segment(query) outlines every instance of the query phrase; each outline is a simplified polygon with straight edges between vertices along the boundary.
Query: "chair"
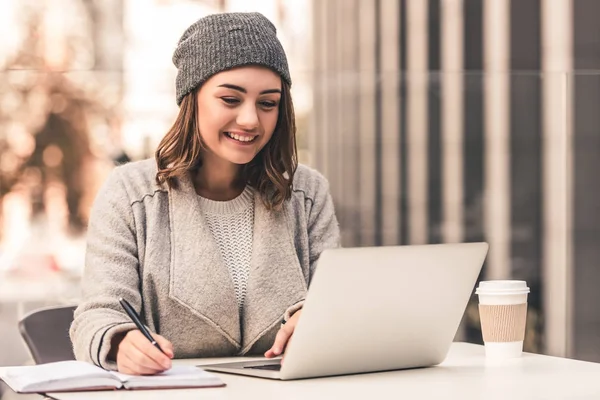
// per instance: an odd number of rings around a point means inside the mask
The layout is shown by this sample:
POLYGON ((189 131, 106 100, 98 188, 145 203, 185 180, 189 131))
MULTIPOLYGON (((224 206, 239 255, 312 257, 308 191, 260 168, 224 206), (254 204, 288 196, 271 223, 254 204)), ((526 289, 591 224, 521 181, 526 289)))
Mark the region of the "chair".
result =
POLYGON ((71 360, 75 359, 69 334, 70 326, 73 320, 73 316, 76 306, 59 306, 35 310, 23 317, 18 323, 20 332, 36 364, 40 364, 52 362, 71 360))

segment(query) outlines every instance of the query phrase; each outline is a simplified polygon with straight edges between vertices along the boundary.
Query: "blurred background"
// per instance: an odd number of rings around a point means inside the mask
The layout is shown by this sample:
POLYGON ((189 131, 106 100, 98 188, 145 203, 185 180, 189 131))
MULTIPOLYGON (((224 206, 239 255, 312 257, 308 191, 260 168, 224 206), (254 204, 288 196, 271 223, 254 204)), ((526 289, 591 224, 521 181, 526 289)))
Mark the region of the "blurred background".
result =
MULTIPOLYGON (((301 161, 318 169, 329 178, 345 246, 359 246, 486 241, 492 246, 480 279, 525 279, 531 288, 525 350, 600 362, 600 268, 600 186, 597 175, 600 168, 600 39, 600 2, 593 0, 28 0, 0 0, 0 365, 25 364, 31 359, 17 331, 17 319, 37 307, 77 302, 84 261, 86 224, 92 200, 109 171, 116 165, 153 156, 156 145, 172 123, 178 110, 174 98, 175 69, 170 58, 181 33, 201 16, 220 11, 260 11, 275 23, 291 67, 301 161)), ((471 299, 456 339, 481 344, 476 298, 471 299)))

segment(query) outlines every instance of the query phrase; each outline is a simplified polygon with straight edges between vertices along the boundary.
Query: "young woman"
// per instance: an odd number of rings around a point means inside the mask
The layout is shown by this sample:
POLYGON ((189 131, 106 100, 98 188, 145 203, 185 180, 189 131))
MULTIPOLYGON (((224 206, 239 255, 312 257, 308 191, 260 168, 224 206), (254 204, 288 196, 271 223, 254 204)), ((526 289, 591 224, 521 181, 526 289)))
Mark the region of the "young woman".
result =
POLYGON ((172 58, 177 68, 176 93, 180 111, 174 124, 158 146, 155 159, 131 163, 115 168, 98 194, 90 216, 82 301, 77 309, 70 332, 76 358, 131 374, 152 374, 171 368, 171 358, 227 356, 264 353, 268 358, 282 354, 300 316, 302 303, 322 249, 339 246, 339 230, 326 178, 308 167, 297 165, 294 114, 290 91, 291 80, 285 54, 272 23, 259 13, 227 13, 204 17, 185 30, 172 58), (164 352, 157 349, 138 331, 119 304, 119 297, 131 302, 164 352))

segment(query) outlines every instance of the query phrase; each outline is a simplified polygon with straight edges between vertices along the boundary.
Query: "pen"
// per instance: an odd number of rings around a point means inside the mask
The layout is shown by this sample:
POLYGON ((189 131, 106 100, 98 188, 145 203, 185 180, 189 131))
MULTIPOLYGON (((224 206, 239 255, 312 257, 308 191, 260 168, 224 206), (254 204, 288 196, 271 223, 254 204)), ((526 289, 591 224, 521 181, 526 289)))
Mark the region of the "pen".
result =
POLYGON ((164 354, 166 355, 159 345, 154 339, 150 333, 142 323, 141 324, 140 318, 137 313, 130 304, 128 301, 122 298, 119 298, 119 301, 125 311, 134 323, 136 326, 149 341, 164 354))

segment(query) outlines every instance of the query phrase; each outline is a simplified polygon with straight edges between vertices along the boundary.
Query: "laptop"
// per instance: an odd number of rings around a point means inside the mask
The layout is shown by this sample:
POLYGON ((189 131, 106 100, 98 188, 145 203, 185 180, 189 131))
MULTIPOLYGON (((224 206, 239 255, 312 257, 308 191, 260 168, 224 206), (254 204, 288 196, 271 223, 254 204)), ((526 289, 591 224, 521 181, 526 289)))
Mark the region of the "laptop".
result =
POLYGON ((285 353, 285 361, 272 359, 204 365, 199 367, 212 371, 283 380, 287 380, 434 366, 444 360, 456 333, 480 272, 488 250, 488 243, 449 244, 328 249, 322 252, 309 288, 303 310, 292 339, 285 353))

